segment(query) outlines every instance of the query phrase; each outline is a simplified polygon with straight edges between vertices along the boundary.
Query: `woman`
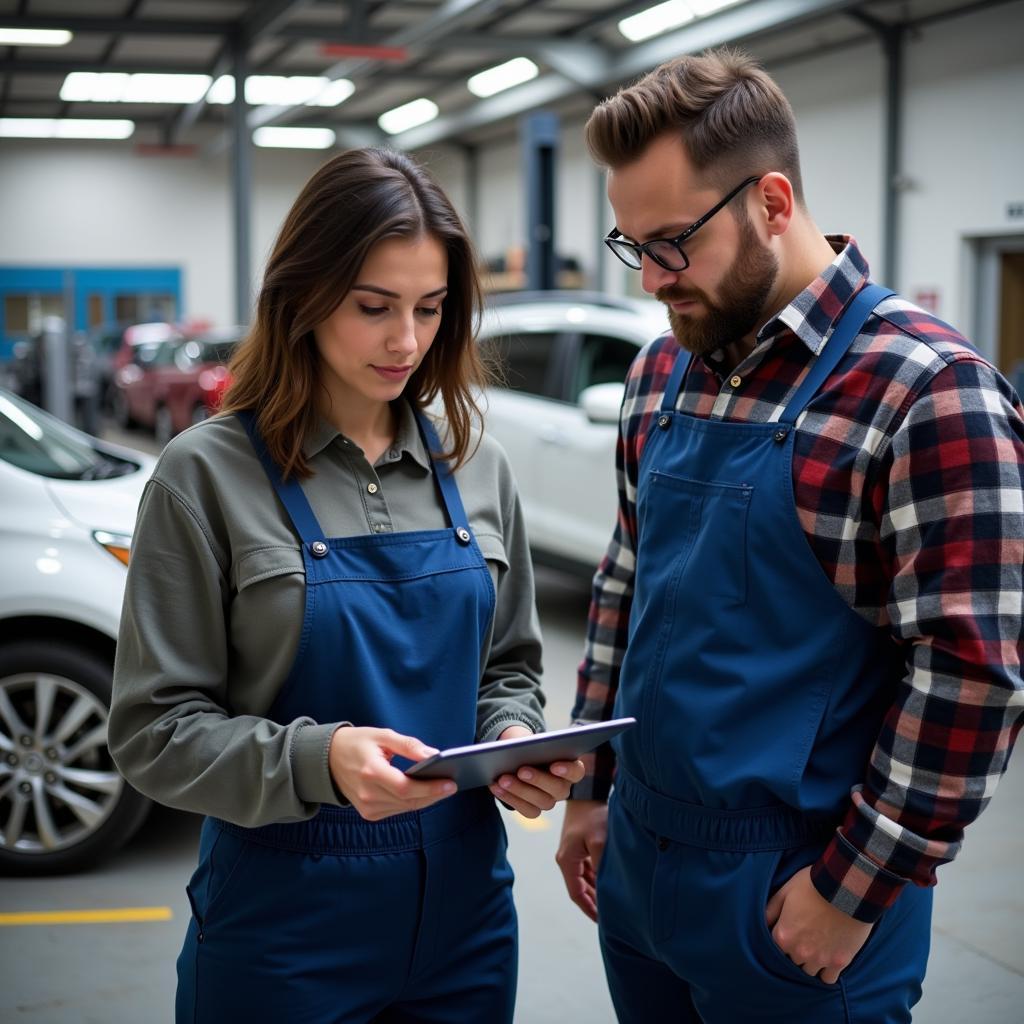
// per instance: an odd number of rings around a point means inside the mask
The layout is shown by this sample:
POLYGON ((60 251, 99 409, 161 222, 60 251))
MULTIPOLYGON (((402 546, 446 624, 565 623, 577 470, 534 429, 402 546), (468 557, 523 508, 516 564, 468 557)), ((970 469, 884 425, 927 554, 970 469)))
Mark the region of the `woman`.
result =
POLYGON ((109 743, 120 769, 138 789, 162 803, 204 813, 199 865, 187 889, 193 914, 178 965, 177 1020, 212 1022, 511 1021, 516 971, 516 930, 504 830, 493 796, 531 817, 554 805, 583 773, 579 761, 502 778, 495 787, 456 793, 450 781, 414 781, 400 769, 442 748, 542 731, 539 633, 521 511, 505 455, 474 430, 473 391, 483 380, 472 334, 479 293, 471 244, 447 197, 422 169, 400 154, 371 149, 341 153, 312 176, 285 220, 267 268, 251 332, 234 361, 224 413, 170 442, 140 504, 117 654, 109 743), (424 411, 443 407, 443 421, 424 411))

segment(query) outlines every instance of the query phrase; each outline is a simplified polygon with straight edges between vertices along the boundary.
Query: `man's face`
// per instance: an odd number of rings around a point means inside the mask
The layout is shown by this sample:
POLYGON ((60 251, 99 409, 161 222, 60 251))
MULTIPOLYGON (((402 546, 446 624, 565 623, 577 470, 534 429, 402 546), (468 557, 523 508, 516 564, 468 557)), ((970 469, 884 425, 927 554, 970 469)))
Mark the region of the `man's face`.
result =
MULTIPOLYGON (((756 332, 778 274, 778 262, 773 252, 762 242, 741 205, 745 200, 745 192, 697 230, 683 245, 690 264, 686 271, 668 271, 643 254, 641 271, 643 289, 667 305, 671 326, 679 344, 698 355, 706 355, 756 332)), ((678 138, 664 135, 652 143, 636 161, 608 173, 608 193, 620 232, 635 243, 678 235, 722 198, 722 192, 700 183, 678 138)))

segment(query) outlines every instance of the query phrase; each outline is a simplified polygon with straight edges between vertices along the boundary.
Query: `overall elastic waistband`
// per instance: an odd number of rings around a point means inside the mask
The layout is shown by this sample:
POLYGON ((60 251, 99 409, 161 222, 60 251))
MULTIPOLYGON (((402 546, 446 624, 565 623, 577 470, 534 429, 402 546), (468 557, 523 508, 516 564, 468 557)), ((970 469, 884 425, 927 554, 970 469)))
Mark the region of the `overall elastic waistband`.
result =
POLYGON ((812 818, 786 805, 776 805, 739 809, 720 809, 684 802, 652 790, 620 768, 615 780, 615 793, 633 817, 652 832, 681 843, 705 849, 741 852, 752 852, 788 849, 826 839, 835 830, 836 822, 812 818))
POLYGON ((400 852, 424 848, 458 834, 487 813, 498 814, 494 799, 485 787, 459 793, 423 810, 399 814, 374 822, 364 820, 354 808, 324 805, 313 818, 298 822, 275 823, 254 828, 248 828, 218 819, 211 819, 214 826, 258 844, 297 852, 325 855, 369 855, 400 852))

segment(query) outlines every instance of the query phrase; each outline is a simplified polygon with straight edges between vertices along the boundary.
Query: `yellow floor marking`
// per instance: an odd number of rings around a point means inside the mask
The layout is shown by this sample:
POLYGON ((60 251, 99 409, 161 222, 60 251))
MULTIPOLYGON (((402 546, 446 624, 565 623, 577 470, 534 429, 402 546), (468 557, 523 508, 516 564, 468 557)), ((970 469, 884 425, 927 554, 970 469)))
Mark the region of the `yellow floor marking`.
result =
POLYGON ((536 818, 528 818, 522 815, 518 812, 514 812, 513 817, 517 825, 527 831, 542 831, 551 828, 550 823, 547 818, 543 815, 536 818))
POLYGON ((172 920, 173 914, 170 907, 141 907, 137 908, 9 913, 0 913, 0 926, 114 923, 162 921, 172 920))

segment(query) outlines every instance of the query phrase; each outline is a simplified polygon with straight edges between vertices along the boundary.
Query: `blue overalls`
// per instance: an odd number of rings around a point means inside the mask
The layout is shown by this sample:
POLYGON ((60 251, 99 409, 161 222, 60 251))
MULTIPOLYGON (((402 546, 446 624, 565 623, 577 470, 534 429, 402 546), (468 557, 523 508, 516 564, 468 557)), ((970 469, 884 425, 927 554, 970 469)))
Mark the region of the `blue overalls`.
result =
MULTIPOLYGON (((194 913, 178 963, 177 1021, 207 1024, 314 1024, 511 1022, 517 971, 517 931, 504 827, 492 795, 485 787, 457 794, 426 809, 368 823, 353 808, 324 805, 313 819, 247 828, 208 818, 202 828, 199 865, 187 889, 194 913)), ((294 665, 268 717, 283 724, 300 716, 396 729, 438 748, 474 743, 481 650, 493 614, 496 595, 486 562, 469 528, 456 483, 443 460, 432 463, 450 528, 326 539, 296 479, 284 482, 261 442, 252 416, 240 416, 301 541, 307 585, 304 620, 294 665)), ((433 425, 417 416, 428 451, 441 450, 433 425)))
POLYGON ((792 467, 795 422, 847 350, 873 308, 889 291, 870 285, 855 298, 777 424, 700 420, 674 411, 690 354, 680 353, 641 456, 637 504, 639 538, 634 598, 615 714, 637 716, 638 726, 615 741, 618 769, 609 814, 609 836, 597 879, 602 950, 619 1021, 638 1024, 702 1021, 706 1024, 890 1024, 908 1021, 924 975, 930 934, 931 890, 908 885, 876 925, 861 952, 833 986, 807 975, 775 945, 765 920, 767 899, 787 878, 819 858, 849 804, 850 789, 865 776, 871 750, 905 668, 903 653, 884 630, 870 625, 843 601, 814 556, 798 518, 793 494, 792 467))

